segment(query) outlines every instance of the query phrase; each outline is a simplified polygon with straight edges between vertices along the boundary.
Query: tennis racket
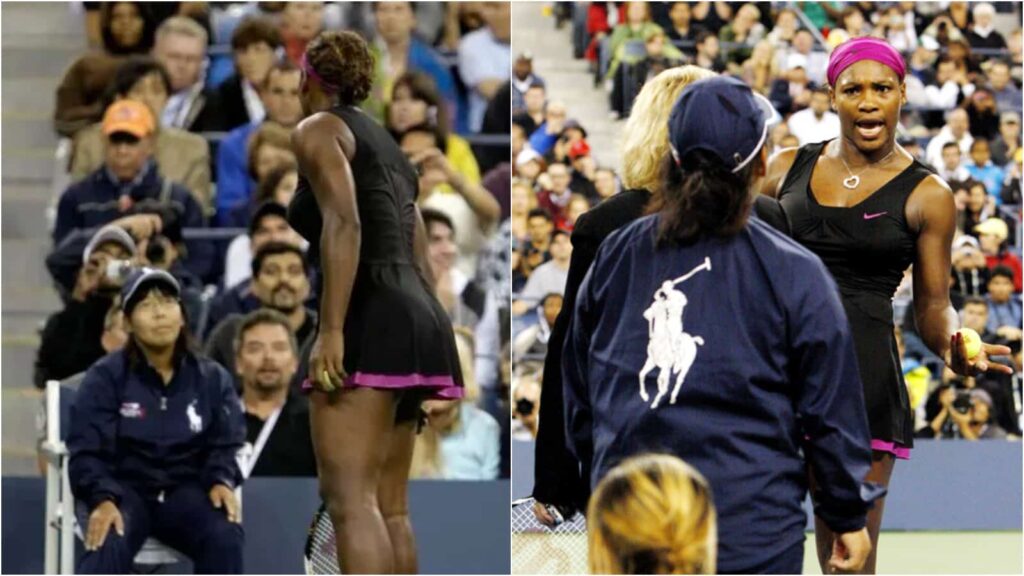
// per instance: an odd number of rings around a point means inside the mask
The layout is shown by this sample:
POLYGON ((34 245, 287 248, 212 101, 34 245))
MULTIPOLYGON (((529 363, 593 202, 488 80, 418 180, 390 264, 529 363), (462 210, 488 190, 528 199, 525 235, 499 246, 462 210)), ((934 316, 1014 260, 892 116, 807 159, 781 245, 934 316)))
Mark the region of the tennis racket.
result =
POLYGON ((325 505, 322 502, 310 525, 304 550, 304 567, 306 575, 328 575, 341 574, 337 552, 334 527, 325 505))
POLYGON ((581 514, 575 513, 568 517, 559 510, 555 510, 562 518, 562 522, 554 527, 545 526, 537 520, 533 512, 534 501, 533 497, 517 500, 512 503, 511 519, 512 529, 512 574, 584 574, 589 571, 587 549, 586 518, 581 514))

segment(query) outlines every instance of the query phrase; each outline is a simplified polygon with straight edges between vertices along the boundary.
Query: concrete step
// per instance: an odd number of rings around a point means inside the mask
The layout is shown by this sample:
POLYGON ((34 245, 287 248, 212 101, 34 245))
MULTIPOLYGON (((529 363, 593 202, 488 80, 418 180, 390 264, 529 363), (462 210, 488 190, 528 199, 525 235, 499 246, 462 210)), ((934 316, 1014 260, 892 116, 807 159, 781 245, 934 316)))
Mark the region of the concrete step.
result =
POLYGON ((83 10, 72 6, 71 2, 5 2, 0 9, 3 21, 2 28, 3 35, 14 34, 35 34, 39 35, 50 34, 57 36, 73 36, 84 37, 85 31, 83 10))
MULTIPOLYGON (((7 108, 8 104, 6 91, 8 84, 5 80, 4 111, 2 115, 3 142, 2 147, 5 156, 11 149, 40 148, 50 149, 51 157, 56 148, 59 138, 53 129, 52 118, 53 110, 36 110, 31 112, 23 110, 7 108)), ((5 168, 4 175, 8 176, 5 168)))
MULTIPOLYGON (((2 358, 0 362, 3 372, 2 387, 5 392, 3 400, 6 404, 8 394, 6 394, 7 389, 16 388, 33 388, 33 370, 38 344, 33 346, 23 345, 11 345, 3 344, 2 349, 2 358)), ((4 440, 5 444, 7 440, 6 434, 4 440)))
POLYGON ((51 181, 54 173, 54 163, 55 147, 25 148, 13 148, 2 147, 2 159, 0 163, 4 177, 8 177, 45 183, 51 181))
MULTIPOLYGON (((5 111, 14 111, 19 114, 25 114, 44 118, 48 124, 55 109, 55 91, 60 79, 56 77, 52 78, 22 78, 3 82, 2 90, 3 106, 5 111)), ((5 121, 5 137, 7 127, 5 121)))
POLYGON ((44 238, 49 235, 45 227, 44 213, 50 202, 51 187, 44 185, 15 186, 4 183, 3 188, 2 236, 4 241, 22 238, 44 238))
POLYGON ((4 64, 2 72, 3 81, 15 80, 21 78, 52 78, 61 79, 71 64, 84 53, 82 49, 58 45, 47 45, 38 47, 4 46, 3 50, 4 64))
POLYGON ((44 313, 58 309, 60 304, 50 277, 45 268, 45 259, 51 248, 50 238, 34 238, 32 239, 11 239, 2 241, 2 263, 0 263, 4 280, 1 287, 4 316, 10 311, 44 313))
POLYGON ((570 26, 560 30, 554 29, 553 19, 543 14, 544 6, 540 4, 514 3, 513 8, 513 18, 516 24, 513 30, 513 46, 528 46, 534 55, 534 69, 545 81, 549 100, 561 101, 566 104, 570 118, 577 120, 587 130, 592 152, 599 165, 619 168, 619 142, 622 124, 609 120, 608 94, 599 87, 595 88, 593 78, 587 61, 573 58, 570 26))
POLYGON ((11 310, 3 310, 3 332, 2 341, 11 345, 22 345, 34 347, 38 346, 38 336, 48 317, 60 307, 59 302, 55 302, 53 309, 45 311, 28 311, 24 312, 11 310))

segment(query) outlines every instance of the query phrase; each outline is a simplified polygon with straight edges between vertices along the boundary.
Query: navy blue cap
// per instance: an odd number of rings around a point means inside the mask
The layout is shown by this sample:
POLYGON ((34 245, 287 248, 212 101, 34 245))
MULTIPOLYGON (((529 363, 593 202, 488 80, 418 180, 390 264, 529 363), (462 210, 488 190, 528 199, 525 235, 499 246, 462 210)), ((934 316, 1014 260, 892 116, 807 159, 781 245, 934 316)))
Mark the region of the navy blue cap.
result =
POLYGON ((716 76, 689 84, 682 92, 674 105, 669 118, 669 139, 673 155, 677 163, 690 152, 700 149, 714 154, 735 174, 750 163, 766 142, 770 126, 781 120, 769 101, 740 80, 729 76, 716 76))
POLYGON ((124 312, 131 308, 130 304, 134 304, 134 300, 144 293, 139 289, 146 285, 159 284, 169 289, 175 297, 179 296, 181 290, 178 281, 169 273, 163 270, 147 267, 143 267, 132 272, 128 277, 121 290, 121 307, 124 312))

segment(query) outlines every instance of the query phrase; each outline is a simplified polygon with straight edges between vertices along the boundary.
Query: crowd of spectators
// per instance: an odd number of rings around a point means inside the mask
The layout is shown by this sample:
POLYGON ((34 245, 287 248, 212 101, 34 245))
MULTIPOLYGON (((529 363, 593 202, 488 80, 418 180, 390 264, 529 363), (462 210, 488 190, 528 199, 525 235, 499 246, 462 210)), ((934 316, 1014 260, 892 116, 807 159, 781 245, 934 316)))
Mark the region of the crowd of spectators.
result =
POLYGON ((231 375, 244 406, 248 442, 260 447, 254 475, 315 475, 306 397, 299 393, 317 323, 319 281, 307 256, 307 244, 288 224, 287 207, 300 178, 290 134, 304 116, 300 100, 301 63, 307 43, 324 29, 350 29, 367 38, 377 66, 373 91, 360 107, 387 127, 420 176, 419 204, 426 223, 437 294, 459 332, 459 351, 471 393, 465 402, 434 402, 424 407, 433 433, 420 451, 433 452, 425 477, 488 479, 508 474, 508 376, 500 354, 509 348, 509 178, 510 20, 508 3, 308 2, 186 3, 86 2, 85 24, 91 48, 70 66, 58 86, 53 128, 72 145, 66 168, 71 184, 58 195, 47 266, 63 299, 63 308, 47 320, 35 364, 35 384, 76 378, 107 354, 125 345, 117 295, 134 270, 144 266, 169 272, 177 282, 189 340, 201 356, 213 360, 231 375))
MULTIPOLYGON (((838 116, 832 111, 825 75, 830 51, 852 36, 883 37, 904 54, 907 63, 906 98, 898 130, 898 143, 942 176, 953 188, 958 213, 950 279, 952 300, 965 325, 977 329, 984 342, 1006 344, 1014 351, 1012 357, 996 359, 1017 368, 1014 377, 955 378, 917 337, 910 300, 912 269, 895 297, 903 363, 920 435, 975 439, 1021 435, 1022 420, 1021 347, 1021 161, 1022 55, 1021 4, 1006 2, 611 2, 555 3, 556 27, 571 26, 574 56, 588 62, 595 89, 608 98, 609 117, 587 121, 615 122, 630 115, 633 99, 645 82, 667 68, 689 63, 742 79, 771 101, 783 120, 770 133, 769 152, 835 138, 841 133, 838 116)), ((514 437, 529 438, 536 430, 542 364, 552 321, 558 315, 571 246, 567 236, 579 214, 622 189, 620 167, 596 164, 586 128, 575 117, 567 94, 550 94, 528 51, 518 55, 513 70, 513 153, 515 161, 511 199, 514 353, 513 397, 514 437)))

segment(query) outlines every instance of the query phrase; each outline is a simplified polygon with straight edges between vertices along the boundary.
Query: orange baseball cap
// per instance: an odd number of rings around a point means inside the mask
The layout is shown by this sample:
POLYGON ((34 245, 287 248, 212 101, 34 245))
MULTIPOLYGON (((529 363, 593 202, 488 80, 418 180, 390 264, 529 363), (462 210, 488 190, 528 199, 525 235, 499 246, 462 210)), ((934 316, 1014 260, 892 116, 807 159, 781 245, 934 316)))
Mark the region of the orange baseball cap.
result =
POLYGON ((137 101, 129 100, 119 100, 110 105, 105 112, 102 124, 102 130, 105 137, 117 132, 126 132, 139 138, 143 138, 152 134, 155 128, 154 119, 152 114, 147 106, 137 101))

